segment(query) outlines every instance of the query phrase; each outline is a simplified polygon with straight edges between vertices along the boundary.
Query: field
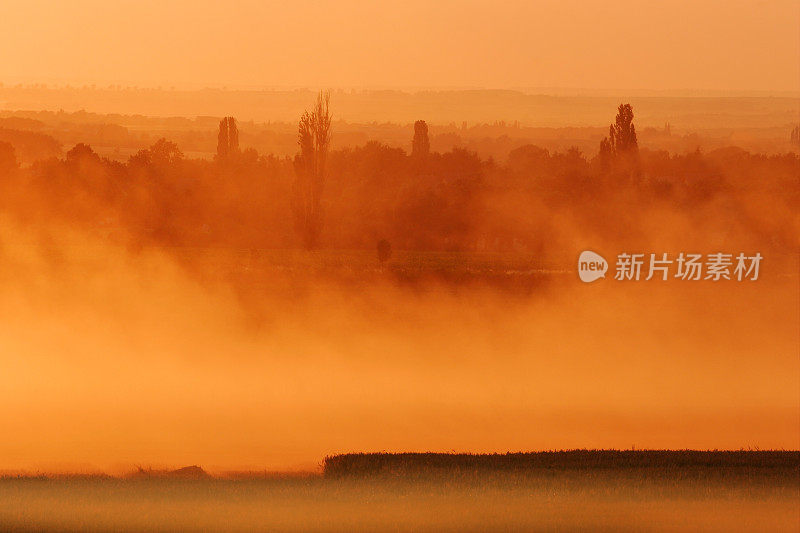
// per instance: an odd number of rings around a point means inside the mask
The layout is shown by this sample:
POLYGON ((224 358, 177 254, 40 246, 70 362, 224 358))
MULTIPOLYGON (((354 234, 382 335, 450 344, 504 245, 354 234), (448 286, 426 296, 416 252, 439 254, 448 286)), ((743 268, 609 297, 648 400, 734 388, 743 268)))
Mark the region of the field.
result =
POLYGON ((0 481, 0 528, 12 531, 212 531, 484 531, 488 530, 699 531, 796 531, 799 508, 798 452, 580 452, 557 454, 475 456, 442 454, 356 455, 327 458, 323 474, 274 475, 253 473, 203 479, 80 477, 5 478, 0 481))

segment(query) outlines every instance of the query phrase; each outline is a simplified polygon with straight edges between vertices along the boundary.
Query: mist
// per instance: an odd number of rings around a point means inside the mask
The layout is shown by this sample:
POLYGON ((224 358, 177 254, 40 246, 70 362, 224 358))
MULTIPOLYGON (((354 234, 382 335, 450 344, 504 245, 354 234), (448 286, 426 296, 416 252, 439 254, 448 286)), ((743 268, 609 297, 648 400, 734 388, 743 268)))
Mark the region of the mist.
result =
MULTIPOLYGON (((248 144, 262 135, 230 117, 169 123, 219 125, 218 131, 185 129, 180 141, 217 149, 205 158, 164 137, 128 154, 102 154, 84 142, 63 146, 82 134, 109 142, 130 136, 131 119, 109 114, 98 127, 86 115, 10 113, 0 138, 0 352, 0 415, 2 468, 9 472, 128 472, 136 466, 166 468, 195 463, 217 473, 244 470, 314 470, 328 454, 367 451, 494 452, 572 448, 792 449, 800 428, 798 338, 798 129, 770 123, 785 139, 769 155, 688 133, 677 136, 670 127, 636 129, 634 107, 620 103, 610 128, 581 129, 583 148, 563 145, 576 130, 541 130, 543 148, 522 137, 509 146, 506 124, 478 127, 477 152, 460 144, 467 127, 439 131, 426 123, 373 125, 329 145, 342 123, 330 122, 327 94, 320 93, 312 113, 302 116, 294 158, 248 144), (582 250, 592 250, 613 263, 619 254, 742 253, 764 257, 758 279, 618 281, 611 269, 604 280, 584 285, 575 271, 582 250), (333 134, 309 143, 322 124, 332 127, 333 134)), ((137 118, 143 140, 153 137, 166 119, 137 118)))
POLYGON ((49 239, 5 219, 2 224, 2 347, 4 369, 1 388, 4 468, 11 470, 127 471, 135 465, 164 466, 201 463, 216 471, 259 468, 312 470, 326 454, 351 451, 492 451, 563 448, 792 448, 798 431, 798 388, 796 280, 772 276, 753 284, 662 284, 579 286, 572 273, 550 283, 535 296, 524 297, 491 287, 459 288, 431 281, 411 288, 397 284, 389 274, 359 287, 308 274, 289 291, 269 291, 258 301, 258 321, 227 283, 201 282, 167 254, 156 249, 134 252, 60 228, 49 228, 49 239))

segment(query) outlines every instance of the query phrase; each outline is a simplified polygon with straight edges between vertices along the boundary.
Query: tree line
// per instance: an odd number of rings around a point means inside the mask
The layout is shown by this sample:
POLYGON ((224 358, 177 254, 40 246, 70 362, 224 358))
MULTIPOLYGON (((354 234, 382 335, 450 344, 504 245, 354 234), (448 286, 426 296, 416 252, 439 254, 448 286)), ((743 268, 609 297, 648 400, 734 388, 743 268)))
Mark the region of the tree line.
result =
POLYGON ((410 132, 412 152, 375 142, 331 150, 332 127, 330 94, 323 92, 298 121, 297 152, 293 158, 262 154, 251 148, 240 149, 236 119, 227 116, 220 121, 214 160, 187 158, 176 143, 163 138, 122 162, 101 157, 89 145, 78 143, 63 158, 51 157, 20 169, 11 144, 0 145, 1 205, 5 212, 23 218, 67 223, 104 237, 136 246, 169 246, 263 248, 374 248, 380 242, 394 249, 546 252, 572 246, 577 239, 614 242, 638 236, 655 209, 689 219, 714 208, 714 229, 754 241, 766 235, 771 242, 791 245, 796 240, 792 215, 800 206, 796 177, 800 164, 796 153, 766 156, 734 148, 676 154, 639 148, 632 106, 621 103, 605 138, 598 141, 598 152, 590 158, 575 148, 556 153, 530 144, 514 150, 504 162, 481 158, 469 150, 431 151, 427 122, 419 119, 410 132))

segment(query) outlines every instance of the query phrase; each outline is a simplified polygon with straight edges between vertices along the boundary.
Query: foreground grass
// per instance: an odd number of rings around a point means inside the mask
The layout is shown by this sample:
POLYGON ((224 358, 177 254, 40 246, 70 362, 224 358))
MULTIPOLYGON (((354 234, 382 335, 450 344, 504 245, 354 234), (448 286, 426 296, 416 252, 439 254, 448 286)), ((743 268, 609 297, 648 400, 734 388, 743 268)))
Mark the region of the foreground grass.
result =
POLYGON ((740 478, 764 477, 771 483, 795 481, 800 467, 800 451, 766 450, 762 451, 744 450, 712 451, 690 450, 595 450, 580 449, 570 450, 495 454, 443 453, 356 453, 327 456, 323 462, 324 473, 327 477, 381 475, 386 476, 419 477, 433 474, 437 476, 460 476, 485 473, 528 474, 575 472, 600 472, 607 471, 640 473, 644 471, 671 478, 679 473, 713 477, 728 476, 733 480, 740 478))
POLYGON ((544 468, 510 471, 465 469, 431 472, 427 475, 300 476, 275 479, 228 480, 16 478, 0 479, 0 529, 14 531, 485 531, 489 530, 694 531, 797 531, 800 508, 800 482, 796 468, 739 469, 716 465, 662 466, 604 468, 544 468))

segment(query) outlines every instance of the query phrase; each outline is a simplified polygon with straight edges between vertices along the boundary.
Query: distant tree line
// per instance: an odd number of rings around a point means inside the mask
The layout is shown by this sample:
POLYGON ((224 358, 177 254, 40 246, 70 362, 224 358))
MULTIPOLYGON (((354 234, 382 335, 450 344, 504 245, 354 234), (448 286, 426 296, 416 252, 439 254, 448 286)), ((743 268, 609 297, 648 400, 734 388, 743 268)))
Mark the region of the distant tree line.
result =
POLYGON ((656 208, 689 217, 706 208, 716 210, 709 231, 789 246, 797 244, 794 215, 800 208, 797 179, 800 163, 797 153, 766 156, 732 148, 676 154, 639 147, 632 106, 621 104, 596 156, 588 157, 575 148, 554 152, 532 145, 518 147, 501 163, 457 147, 445 152, 431 151, 428 125, 420 119, 409 133, 411 153, 376 142, 331 150, 332 125, 330 95, 323 92, 298 122, 297 153, 293 158, 262 155, 252 148, 240 149, 236 119, 227 116, 220 121, 214 160, 187 159, 177 144, 163 138, 122 162, 101 157, 89 145, 78 143, 61 158, 51 157, 20 168, 12 144, 0 142, 0 209, 9 214, 73 224, 102 237, 135 246, 227 246, 241 248, 375 248, 386 261, 394 249, 516 251, 541 254, 570 245, 579 230, 595 241, 636 238, 656 208), (766 198, 771 202, 748 202, 748 198, 766 198))

